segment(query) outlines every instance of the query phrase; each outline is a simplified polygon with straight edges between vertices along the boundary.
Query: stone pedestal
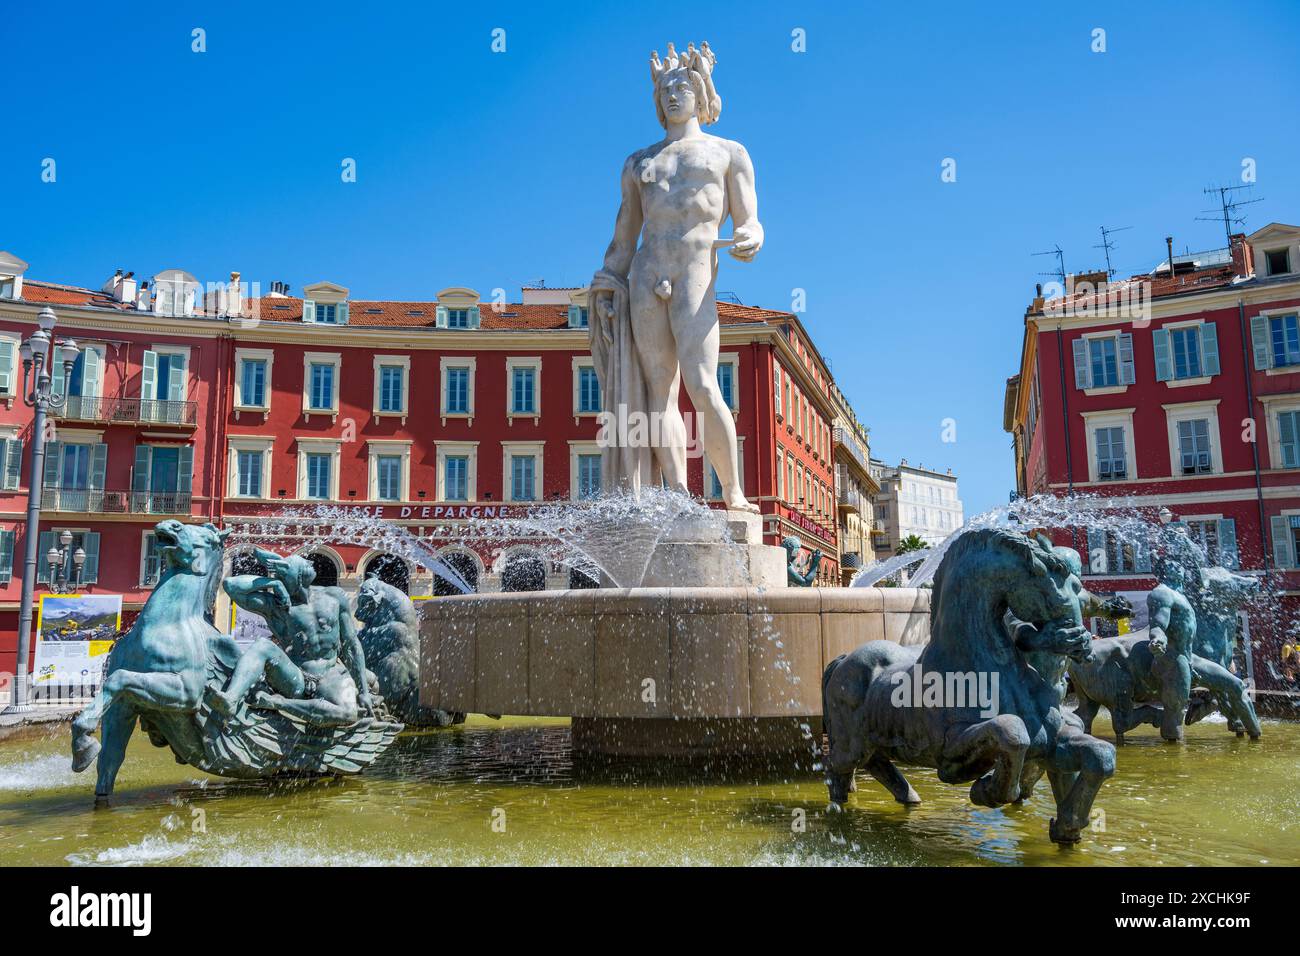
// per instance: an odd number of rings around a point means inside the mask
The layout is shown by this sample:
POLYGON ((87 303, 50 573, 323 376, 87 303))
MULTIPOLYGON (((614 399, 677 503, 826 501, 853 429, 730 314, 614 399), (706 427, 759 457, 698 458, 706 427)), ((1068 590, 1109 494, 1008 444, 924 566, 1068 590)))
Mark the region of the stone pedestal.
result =
POLYGON ((651 556, 641 583, 641 587, 751 587, 769 589, 787 586, 786 553, 782 547, 762 544, 762 516, 756 513, 728 511, 704 516, 686 516, 679 519, 665 531, 651 556), (718 520, 724 515, 726 524, 724 533, 719 535, 718 520))

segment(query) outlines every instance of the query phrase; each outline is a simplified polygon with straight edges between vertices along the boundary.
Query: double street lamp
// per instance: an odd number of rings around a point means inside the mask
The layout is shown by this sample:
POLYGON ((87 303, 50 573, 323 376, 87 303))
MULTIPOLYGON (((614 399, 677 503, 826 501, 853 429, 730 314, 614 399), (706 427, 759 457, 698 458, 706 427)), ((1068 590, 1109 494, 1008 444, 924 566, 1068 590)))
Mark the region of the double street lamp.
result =
MULTIPOLYGON (((66 384, 70 380, 80 349, 70 340, 57 343, 63 368, 64 394, 55 394, 53 375, 55 358, 53 332, 57 319, 52 309, 46 307, 38 314, 36 331, 22 343, 19 350, 23 368, 23 402, 34 410, 30 457, 28 510, 25 528, 25 551, 18 631, 18 651, 11 710, 29 710, 27 692, 34 596, 38 570, 39 530, 41 487, 44 471, 47 411, 61 409, 66 403, 66 384)), ((45 558, 51 566, 51 582, 64 577, 64 583, 76 586, 86 556, 80 547, 68 556, 68 550, 72 542, 70 533, 65 531, 60 539, 62 550, 52 548, 45 558), (56 561, 61 569, 59 576, 53 573, 56 561)))
POLYGON ((72 550, 73 536, 72 531, 62 530, 59 539, 59 546, 51 546, 46 555, 46 561, 50 574, 50 588, 55 591, 74 593, 81 588, 81 574, 87 555, 82 547, 72 550))

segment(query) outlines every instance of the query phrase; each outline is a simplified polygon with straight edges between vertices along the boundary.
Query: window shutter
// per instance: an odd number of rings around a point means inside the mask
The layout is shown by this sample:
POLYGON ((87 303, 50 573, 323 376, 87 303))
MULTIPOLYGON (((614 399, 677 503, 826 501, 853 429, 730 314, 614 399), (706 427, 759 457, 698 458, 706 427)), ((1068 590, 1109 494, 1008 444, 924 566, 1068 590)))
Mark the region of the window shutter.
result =
POLYGON ((1251 331, 1254 365, 1255 370, 1265 370, 1271 367, 1272 352, 1270 347, 1268 321, 1265 316, 1253 316, 1251 320, 1251 331))
POLYGON ((1154 330, 1153 335, 1153 340, 1155 360, 1156 378, 1158 382, 1169 381, 1172 377, 1172 368, 1170 338, 1168 330, 1163 328, 1154 330))
POLYGON ((16 394, 15 365, 15 342, 10 339, 0 339, 0 394, 11 395, 16 394))
POLYGON ((107 445, 103 443, 97 443, 92 447, 91 464, 89 484, 90 490, 97 491, 102 491, 104 487, 106 464, 107 445))
POLYGON ((1217 527, 1220 555, 1220 562, 1223 567, 1229 569, 1235 569, 1239 567, 1239 558, 1235 528, 1235 519, 1231 518, 1218 519, 1217 527))
POLYGON ((187 358, 182 354, 172 355, 169 365, 169 381, 167 385, 167 400, 175 402, 180 402, 185 400, 187 388, 187 358))
POLYGON ((1091 387, 1090 369, 1087 358, 1087 342, 1081 338, 1077 338, 1072 342, 1076 389, 1087 389, 1091 387))
POLYGON ((1117 336, 1117 348, 1119 364, 1120 385, 1129 385, 1135 383, 1135 373, 1131 333, 1122 333, 1117 336))
POLYGON ((435 326, 438 328, 448 328, 448 311, 446 307, 442 306, 437 306, 435 312, 435 326))
POLYGON ((1213 322, 1204 322, 1200 328, 1200 341, 1201 345, 1203 373, 1209 376, 1220 374, 1220 363, 1217 336, 1217 325, 1213 322))
POLYGON ((21 439, 14 438, 6 440, 4 444, 5 457, 4 466, 4 478, 3 485, 6 490, 15 490, 19 488, 21 475, 23 443, 21 439))
POLYGON ((577 328, 580 324, 580 316, 579 307, 575 305, 570 305, 568 308, 568 326, 571 328, 577 328))
POLYGON ((135 462, 132 477, 132 492, 145 492, 149 490, 152 446, 146 445, 137 445, 135 452, 135 462))
POLYGON ((37 567, 37 581, 48 585, 51 579, 49 565, 45 557, 55 545, 55 531, 45 531, 39 533, 38 542, 37 567))
POLYGON ((1296 445, 1295 414, 1291 412, 1280 412, 1277 416, 1281 457, 1281 462, 1274 463, 1274 467, 1297 467, 1300 463, 1296 461, 1296 445))
POLYGON ((1293 567, 1295 562, 1293 552, 1288 518, 1284 516, 1272 516, 1270 520, 1271 531, 1273 542, 1273 558, 1275 567, 1282 569, 1293 567))
POLYGON ((15 540, 16 535, 14 530, 1 530, 0 535, 0 584, 12 580, 15 540))
POLYGON ((481 318, 480 307, 475 306, 468 309, 468 324, 470 329, 479 329, 481 318))
POLYGON ((189 495, 192 490, 193 464, 193 446, 185 445, 180 448, 178 463, 177 488, 178 492, 183 495, 189 495))
POLYGON ((101 359, 98 350, 91 346, 83 351, 84 361, 81 397, 99 397, 101 388, 101 359))
POLYGON ((1084 563, 1085 572, 1104 574, 1108 569, 1108 563, 1106 547, 1106 534, 1104 530, 1093 528, 1087 528, 1087 534, 1088 554, 1084 563))
POLYGON ((66 388, 65 375, 62 358, 62 349, 58 346, 54 346, 51 352, 53 358, 49 372, 52 383, 52 394, 67 395, 66 388))
POLYGON ((156 399, 157 395, 156 379, 157 373, 158 353, 148 350, 143 353, 142 370, 141 399, 150 400, 156 399))
POLYGON ((85 532, 81 546, 85 552, 85 561, 82 569, 80 581, 85 584, 96 583, 98 578, 100 532, 85 532))
POLYGON ((304 300, 303 307, 303 322, 313 323, 316 321, 315 312, 315 302, 312 300, 304 300))
POLYGON ((347 302, 339 302, 337 308, 337 324, 348 324, 349 310, 349 306, 347 302))
POLYGON ((43 483, 45 487, 57 488, 60 484, 60 471, 62 447, 61 441, 46 442, 43 475, 43 483))

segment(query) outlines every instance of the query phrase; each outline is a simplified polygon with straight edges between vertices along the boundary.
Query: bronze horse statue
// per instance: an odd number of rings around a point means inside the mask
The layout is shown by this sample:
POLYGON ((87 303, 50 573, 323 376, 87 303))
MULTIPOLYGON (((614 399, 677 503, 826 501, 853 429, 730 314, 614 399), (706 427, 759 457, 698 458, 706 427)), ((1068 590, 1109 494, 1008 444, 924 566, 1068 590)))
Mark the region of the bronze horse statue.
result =
POLYGON ((1051 783, 1058 814, 1049 824, 1050 839, 1061 844, 1078 842, 1101 784, 1115 772, 1115 746, 1085 733, 1079 719, 1061 709, 1057 688, 1029 665, 1026 654, 1045 652, 1086 660, 1092 639, 1081 623, 1079 579, 1049 545, 1006 530, 982 529, 962 534, 950 547, 934 578, 930 642, 919 649, 876 640, 830 662, 823 677, 823 716, 829 747, 825 762, 832 809, 841 809, 852 787, 854 770, 861 764, 902 803, 919 803, 919 797, 893 762, 934 767, 943 783, 971 783, 970 799, 978 805, 995 807, 1018 801, 1025 771, 1041 766, 1051 783), (932 686, 936 680, 945 689, 937 701, 899 701, 903 685, 932 686), (993 693, 990 699, 973 702, 962 691, 983 675, 993 693), (1009 632, 1003 621, 1007 612, 1030 625, 1009 632))

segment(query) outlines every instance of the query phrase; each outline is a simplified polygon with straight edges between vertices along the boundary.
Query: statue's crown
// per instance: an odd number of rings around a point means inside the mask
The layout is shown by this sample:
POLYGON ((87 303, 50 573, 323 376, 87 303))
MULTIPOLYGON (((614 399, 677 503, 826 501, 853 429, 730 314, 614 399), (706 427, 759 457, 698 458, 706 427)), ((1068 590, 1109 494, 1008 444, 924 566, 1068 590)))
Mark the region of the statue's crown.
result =
POLYGON ((706 41, 702 41, 698 50, 693 42, 689 43, 685 52, 679 53, 672 42, 668 43, 666 57, 661 61, 657 50, 652 51, 650 62, 652 77, 652 88, 657 98, 660 80, 667 72, 682 69, 691 71, 699 75, 704 91, 703 102, 697 104, 700 122, 705 125, 718 121, 722 105, 712 81, 712 73, 718 59, 706 41))

